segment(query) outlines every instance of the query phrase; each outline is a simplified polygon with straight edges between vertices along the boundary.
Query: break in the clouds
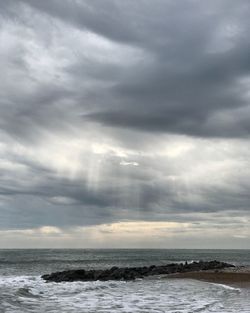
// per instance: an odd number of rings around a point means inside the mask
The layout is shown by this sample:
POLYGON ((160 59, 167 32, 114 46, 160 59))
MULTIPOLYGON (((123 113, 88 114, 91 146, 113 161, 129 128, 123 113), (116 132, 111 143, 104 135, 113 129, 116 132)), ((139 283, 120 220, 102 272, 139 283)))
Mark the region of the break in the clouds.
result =
POLYGON ((248 0, 188 1, 158 0, 119 1, 111 0, 61 0, 0 0, 0 235, 0 247, 29 246, 72 247, 203 247, 249 247, 250 198, 249 194, 250 182, 250 60, 249 23, 250 5, 248 0))

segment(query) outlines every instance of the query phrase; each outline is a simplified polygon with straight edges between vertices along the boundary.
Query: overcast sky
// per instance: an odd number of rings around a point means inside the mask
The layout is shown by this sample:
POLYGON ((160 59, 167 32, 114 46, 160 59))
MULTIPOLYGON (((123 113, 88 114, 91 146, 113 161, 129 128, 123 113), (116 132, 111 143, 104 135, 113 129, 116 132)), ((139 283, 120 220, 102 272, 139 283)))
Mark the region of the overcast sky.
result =
POLYGON ((0 237, 0 248, 21 247, 94 247, 225 248, 250 248, 250 39, 250 2, 246 0, 73 0, 0 0, 0 237))

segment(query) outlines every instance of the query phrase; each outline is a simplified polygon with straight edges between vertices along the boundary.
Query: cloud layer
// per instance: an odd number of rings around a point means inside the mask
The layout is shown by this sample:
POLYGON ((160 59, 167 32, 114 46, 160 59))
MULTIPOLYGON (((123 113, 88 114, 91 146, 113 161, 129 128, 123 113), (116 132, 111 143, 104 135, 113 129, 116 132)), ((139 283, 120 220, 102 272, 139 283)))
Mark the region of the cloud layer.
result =
MULTIPOLYGON (((220 242, 222 247, 231 238, 250 238, 246 229, 250 219, 249 208, 250 162, 249 147, 250 118, 249 91, 250 79, 249 42, 248 38, 250 5, 248 1, 225 0, 204 2, 195 0, 181 1, 146 0, 130 1, 98 0, 84 1, 70 0, 60 1, 0 0, 0 62, 1 68, 0 109, 0 229, 8 237, 2 245, 6 246, 20 231, 26 238, 49 234, 48 230, 58 230, 54 235, 63 232, 75 235, 80 226, 97 230, 128 222, 131 229, 145 222, 154 234, 154 222, 178 223, 179 232, 165 247, 183 243, 186 224, 195 247, 202 245, 196 226, 209 230, 210 244, 219 233, 218 224, 226 227, 220 242)), ((163 247, 166 234, 157 231, 157 240, 148 245, 163 247)), ((145 247, 145 228, 138 227, 142 234, 137 243, 145 247)), ((133 244, 123 229, 123 246, 133 244)), ((112 244, 119 236, 115 232, 103 245, 112 244)), ((57 239, 55 245, 60 245, 57 239)))

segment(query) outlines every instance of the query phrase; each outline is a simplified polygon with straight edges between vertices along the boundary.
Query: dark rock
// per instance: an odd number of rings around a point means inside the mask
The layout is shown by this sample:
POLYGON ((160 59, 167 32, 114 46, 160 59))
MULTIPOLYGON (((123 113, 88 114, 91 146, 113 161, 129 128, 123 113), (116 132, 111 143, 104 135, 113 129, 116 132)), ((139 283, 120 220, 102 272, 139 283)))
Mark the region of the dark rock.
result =
POLYGON ((157 266, 153 265, 148 267, 128 267, 124 268, 114 267, 104 270, 86 270, 82 269, 74 270, 70 270, 48 274, 43 275, 42 277, 45 281, 50 282, 62 282, 85 281, 93 281, 122 280, 129 281, 148 276, 157 275, 186 272, 206 270, 217 270, 222 269, 228 267, 234 267, 234 265, 214 260, 215 261, 202 261, 189 263, 185 262, 185 264, 181 263, 173 263, 161 266, 157 266))

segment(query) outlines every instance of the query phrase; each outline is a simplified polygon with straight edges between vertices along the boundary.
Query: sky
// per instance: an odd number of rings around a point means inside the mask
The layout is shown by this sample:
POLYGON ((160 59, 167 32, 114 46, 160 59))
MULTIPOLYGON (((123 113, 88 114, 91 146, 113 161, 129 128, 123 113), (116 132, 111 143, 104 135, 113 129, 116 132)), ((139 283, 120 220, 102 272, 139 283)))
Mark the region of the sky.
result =
POLYGON ((246 0, 123 0, 0 0, 0 243, 1 248, 250 248, 250 40, 250 2, 246 0))

